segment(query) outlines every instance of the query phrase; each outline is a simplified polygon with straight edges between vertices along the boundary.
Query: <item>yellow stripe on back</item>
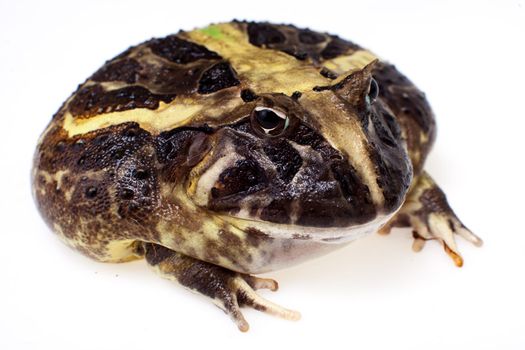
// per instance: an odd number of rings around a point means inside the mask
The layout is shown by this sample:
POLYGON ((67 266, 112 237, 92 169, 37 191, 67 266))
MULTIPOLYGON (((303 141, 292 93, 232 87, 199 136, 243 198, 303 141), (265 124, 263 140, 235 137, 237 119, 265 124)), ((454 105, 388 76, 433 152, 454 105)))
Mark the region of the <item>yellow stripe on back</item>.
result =
MULTIPOLYGON (((316 86, 326 86, 337 82, 349 73, 365 66, 377 57, 365 50, 359 50, 350 54, 323 61, 323 65, 341 76, 336 80, 331 80, 319 74, 320 68, 307 61, 302 61, 281 51, 259 47, 251 44, 246 33, 239 24, 223 23, 181 34, 181 37, 201 45, 217 53, 229 62, 237 73, 244 86, 248 87, 258 93, 283 93, 289 95, 296 91, 304 92, 310 91, 316 86)), ((144 129, 154 134, 185 125, 197 119, 216 119, 225 112, 242 104, 240 97, 235 95, 222 96, 219 102, 213 95, 201 95, 196 93, 189 96, 179 96, 169 103, 160 102, 159 107, 155 110, 140 108, 116 112, 103 113, 87 118, 76 118, 67 110, 64 116, 63 127, 70 137, 126 122, 136 122, 144 129)))

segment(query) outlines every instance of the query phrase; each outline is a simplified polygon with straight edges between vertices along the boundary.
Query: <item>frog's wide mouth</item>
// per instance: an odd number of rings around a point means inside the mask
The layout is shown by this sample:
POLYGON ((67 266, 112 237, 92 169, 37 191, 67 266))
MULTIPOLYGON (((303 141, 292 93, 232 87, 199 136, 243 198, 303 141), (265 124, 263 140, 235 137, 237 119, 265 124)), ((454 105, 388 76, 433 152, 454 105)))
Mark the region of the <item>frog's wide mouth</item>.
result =
POLYGON ((369 222, 343 227, 328 227, 306 226, 287 224, 278 224, 271 222, 259 220, 247 217, 238 216, 232 216, 227 214, 217 215, 218 218, 246 232, 257 230, 272 238, 288 239, 307 240, 330 244, 339 244, 349 242, 362 237, 376 232, 385 224, 386 224, 395 213, 395 212, 389 214, 377 216, 369 222))

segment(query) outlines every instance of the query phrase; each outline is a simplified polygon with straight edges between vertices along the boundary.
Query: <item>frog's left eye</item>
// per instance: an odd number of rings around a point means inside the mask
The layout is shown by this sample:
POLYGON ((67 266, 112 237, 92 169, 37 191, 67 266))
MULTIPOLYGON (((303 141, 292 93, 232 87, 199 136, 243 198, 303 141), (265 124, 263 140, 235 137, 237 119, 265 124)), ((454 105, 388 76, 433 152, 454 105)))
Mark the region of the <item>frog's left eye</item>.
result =
POLYGON ((367 96, 367 99, 370 104, 371 104, 377 99, 379 92, 379 87, 377 81, 373 78, 371 78, 369 89, 367 96))
POLYGON ((271 108, 265 107, 256 107, 252 112, 251 118, 252 124, 254 128, 265 136, 273 136, 273 137, 281 135, 285 131, 289 124, 289 118, 285 114, 280 111, 271 108))

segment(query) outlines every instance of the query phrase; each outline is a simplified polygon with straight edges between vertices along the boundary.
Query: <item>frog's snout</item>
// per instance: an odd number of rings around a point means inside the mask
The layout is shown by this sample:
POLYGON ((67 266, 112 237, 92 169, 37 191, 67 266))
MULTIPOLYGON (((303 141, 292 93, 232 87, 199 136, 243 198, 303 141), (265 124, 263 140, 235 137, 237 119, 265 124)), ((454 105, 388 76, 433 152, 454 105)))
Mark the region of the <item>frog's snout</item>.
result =
POLYGON ((196 205, 218 213, 245 219, 281 224, 316 227, 347 227, 364 224, 374 219, 377 214, 376 208, 365 185, 344 155, 333 149, 328 157, 314 148, 282 138, 264 139, 243 135, 234 130, 225 129, 201 142, 194 141, 196 154, 206 153, 192 171, 188 194, 196 205))

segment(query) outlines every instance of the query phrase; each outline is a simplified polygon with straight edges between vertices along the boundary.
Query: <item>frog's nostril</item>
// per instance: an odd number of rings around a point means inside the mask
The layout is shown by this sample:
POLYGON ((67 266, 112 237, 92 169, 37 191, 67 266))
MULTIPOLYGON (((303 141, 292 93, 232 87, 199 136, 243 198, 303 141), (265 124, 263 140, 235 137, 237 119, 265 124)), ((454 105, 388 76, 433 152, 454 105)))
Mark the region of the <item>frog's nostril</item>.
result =
POLYGON ((329 159, 332 161, 341 161, 343 160, 343 156, 339 154, 334 154, 329 157, 329 159))

